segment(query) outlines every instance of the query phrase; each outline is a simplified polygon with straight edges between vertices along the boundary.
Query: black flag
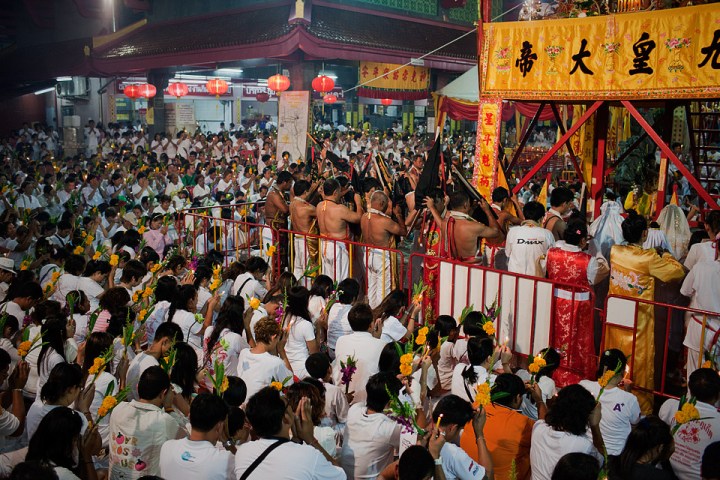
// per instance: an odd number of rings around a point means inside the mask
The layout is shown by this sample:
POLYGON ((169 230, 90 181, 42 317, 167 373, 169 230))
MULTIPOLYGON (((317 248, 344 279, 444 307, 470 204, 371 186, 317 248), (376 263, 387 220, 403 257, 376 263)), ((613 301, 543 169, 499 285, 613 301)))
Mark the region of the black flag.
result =
POLYGON ((443 164, 441 156, 441 145, 440 136, 437 136, 434 144, 428 153, 428 156, 423 169, 419 177, 415 190, 415 201, 416 209, 420 209, 423 204, 424 198, 430 195, 436 188, 442 188, 440 173, 443 164))

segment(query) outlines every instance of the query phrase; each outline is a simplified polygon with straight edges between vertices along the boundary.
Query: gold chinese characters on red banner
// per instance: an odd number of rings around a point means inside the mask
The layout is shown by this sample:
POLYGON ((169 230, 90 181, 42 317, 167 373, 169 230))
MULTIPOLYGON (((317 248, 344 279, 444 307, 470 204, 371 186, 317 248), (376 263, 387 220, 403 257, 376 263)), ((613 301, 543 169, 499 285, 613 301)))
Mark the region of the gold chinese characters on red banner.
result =
POLYGON ((478 111, 478 125, 476 143, 476 154, 473 183, 480 194, 489 199, 492 190, 495 186, 495 169, 497 164, 496 159, 498 154, 502 101, 498 99, 481 99, 478 111))
POLYGON ((568 19, 525 22, 503 22, 486 24, 482 56, 482 95, 490 97, 543 100, 563 99, 572 100, 611 99, 684 98, 712 97, 720 94, 720 4, 705 5, 648 12, 568 19))

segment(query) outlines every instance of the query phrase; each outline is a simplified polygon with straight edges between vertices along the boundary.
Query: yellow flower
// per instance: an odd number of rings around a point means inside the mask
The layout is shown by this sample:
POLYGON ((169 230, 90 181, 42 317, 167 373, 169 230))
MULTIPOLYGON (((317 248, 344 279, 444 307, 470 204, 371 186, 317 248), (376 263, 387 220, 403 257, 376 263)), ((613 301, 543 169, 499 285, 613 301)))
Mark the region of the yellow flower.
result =
POLYGON ((421 327, 418 332, 418 336, 427 336, 427 335, 429 332, 429 328, 427 327, 421 327))
POLYGON ((51 276, 51 282, 56 282, 59 278, 61 275, 60 271, 54 271, 51 276))
POLYGON ((599 385, 603 388, 607 386, 609 381, 615 376, 615 374, 614 370, 607 370, 598 381, 599 385))
POLYGON ((276 250, 276 246, 272 245, 268 247, 266 251, 266 255, 270 257, 273 256, 276 250))
POLYGON ((90 245, 93 243, 94 239, 95 238, 91 235, 88 235, 85 239, 85 244, 89 246, 90 245))
POLYGON ((710 360, 706 360, 702 365, 701 368, 712 368, 710 360))
POLYGON ((273 381, 270 385, 273 389, 274 388, 279 391, 282 391, 283 387, 282 383, 277 381, 273 381))
POLYGON ((100 418, 107 416, 108 412, 108 411, 104 406, 103 408, 102 406, 98 408, 98 414, 100 418))
POLYGON ((105 365, 103 359, 99 357, 98 357, 94 359, 93 364, 88 370, 89 375, 97 375, 101 372, 105 365))
POLYGON ((687 416, 688 420, 688 421, 693 420, 700 418, 699 412, 695 406, 689 403, 685 403, 683 406, 681 411, 687 416))
POLYGON ((259 308, 261 302, 260 301, 260 300, 254 297, 252 297, 249 301, 249 305, 253 310, 257 310, 257 308, 259 308))
POLYGON ((95 252, 92 258, 93 260, 97 260, 101 258, 101 253, 99 252, 95 252))
POLYGON ((142 293, 142 297, 144 298, 148 298, 153 295, 154 291, 150 286, 147 286, 142 293))
POLYGON ((412 365, 410 364, 401 364, 399 368, 400 369, 400 373, 404 376, 410 376, 412 373, 412 365))
POLYGON ((145 309, 141 309, 138 314, 139 319, 140 321, 144 321, 147 315, 147 310, 145 309))
POLYGON ((540 368, 539 367, 537 364, 533 363, 528 366, 528 371, 532 374, 536 374, 538 373, 540 368))
POLYGON ((677 411, 674 416, 677 423, 680 424, 684 424, 688 422, 689 420, 687 416, 684 412, 680 411, 677 411))
POLYGON ((485 323, 484 323, 482 328, 487 334, 491 336, 495 334, 495 328, 491 321, 490 323, 489 321, 485 323))
POLYGON ((138 233, 142 235, 143 234, 145 233, 147 229, 146 228, 145 226, 141 226, 138 230, 138 233))
POLYGON ((20 270, 23 271, 28 270, 28 264, 26 262, 22 262, 20 270))
POLYGON ((426 336, 424 335, 418 335, 415 340, 415 343, 418 345, 424 345, 426 342, 426 336))
POLYGON ((246 216, 247 214, 247 209, 244 208, 239 212, 242 217, 246 216))
POLYGON ((139 302, 140 298, 140 296, 141 292, 138 291, 133 294, 133 302, 135 303, 139 302))
POLYGON ((161 267, 161 264, 159 263, 157 263, 153 265, 150 270, 152 272, 150 273, 155 273, 159 271, 161 267))
POLYGON ((220 392, 223 393, 227 390, 229 386, 229 382, 228 377, 224 377, 221 384, 220 388, 220 392))
POLYGON ((475 399, 475 405, 484 406, 488 405, 491 401, 491 386, 487 383, 482 383, 477 386, 477 391, 475 399))
POLYGON ((17 349, 19 356, 23 358, 28 354, 30 349, 32 346, 32 342, 28 340, 20 343, 17 349))
POLYGON ((221 275, 222 271, 222 266, 220 265, 215 265, 217 266, 213 267, 213 275, 217 277, 218 277, 221 275))
POLYGON ((163 361, 166 365, 169 364, 170 360, 170 356, 169 355, 164 357, 163 356, 163 361))
POLYGON ((116 398, 110 395, 107 395, 103 400, 101 406, 106 407, 104 408, 110 409, 114 408, 117 404, 118 403, 116 398))
POLYGON ((87 233, 84 231, 81 232, 81 237, 84 238, 87 236, 87 233))
POLYGON ((82 246, 78 246, 74 249, 73 253, 76 255, 82 255, 84 251, 84 247, 82 246))
POLYGON ((413 360, 413 356, 412 353, 407 353, 403 355, 402 355, 400 359, 401 364, 412 364, 413 360))
POLYGON ((119 256, 115 254, 114 254, 110 256, 110 258, 109 263, 111 267, 117 266, 119 262, 119 256))
POLYGON ((546 366, 546 362, 545 359, 539 356, 538 356, 534 358, 534 363, 538 365, 539 368, 542 368, 546 366))

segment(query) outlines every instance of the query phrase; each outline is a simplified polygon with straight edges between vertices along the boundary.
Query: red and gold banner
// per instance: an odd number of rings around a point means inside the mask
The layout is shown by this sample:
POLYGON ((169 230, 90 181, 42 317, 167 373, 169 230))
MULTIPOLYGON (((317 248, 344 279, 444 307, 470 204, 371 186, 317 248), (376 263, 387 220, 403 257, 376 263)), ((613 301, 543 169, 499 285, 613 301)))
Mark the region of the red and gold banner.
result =
POLYGON ((409 65, 403 66, 395 64, 362 61, 360 65, 359 76, 361 84, 375 79, 359 88, 358 95, 372 98, 388 98, 402 100, 414 100, 427 98, 429 86, 429 68, 409 65))
POLYGON ((581 18, 522 22, 502 22, 485 24, 482 58, 482 95, 509 99, 560 100, 674 98, 696 98, 720 95, 720 3, 647 12, 581 18))
POLYGON ((480 99, 478 111, 478 123, 476 143, 476 153, 473 180, 474 186, 482 196, 489 200, 492 190, 495 186, 495 170, 497 166, 497 159, 499 144, 501 120, 502 99, 480 99))

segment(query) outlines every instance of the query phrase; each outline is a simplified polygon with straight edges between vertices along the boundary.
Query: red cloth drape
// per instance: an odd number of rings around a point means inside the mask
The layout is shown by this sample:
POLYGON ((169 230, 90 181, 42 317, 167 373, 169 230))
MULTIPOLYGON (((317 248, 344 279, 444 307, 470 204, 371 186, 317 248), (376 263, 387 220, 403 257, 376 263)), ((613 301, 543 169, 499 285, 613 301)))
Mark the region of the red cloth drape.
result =
MULTIPOLYGON (((478 104, 457 100, 450 97, 445 97, 439 109, 450 117, 455 120, 465 120, 476 121, 478 113, 478 104)), ((535 115, 540 103, 512 102, 503 103, 502 116, 502 121, 509 121, 514 117, 516 110, 523 116, 531 118, 535 115)), ((548 104, 543 109, 539 119, 541 121, 555 120, 552 110, 548 104)))

